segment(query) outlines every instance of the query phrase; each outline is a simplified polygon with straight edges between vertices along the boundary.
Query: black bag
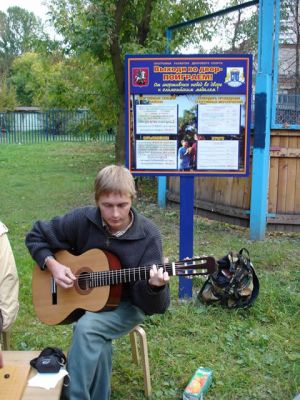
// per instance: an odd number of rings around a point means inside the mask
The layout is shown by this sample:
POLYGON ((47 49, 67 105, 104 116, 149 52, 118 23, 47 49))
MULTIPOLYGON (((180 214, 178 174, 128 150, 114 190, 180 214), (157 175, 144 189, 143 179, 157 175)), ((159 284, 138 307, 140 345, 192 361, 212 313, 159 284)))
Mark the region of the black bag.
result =
POLYGON ((41 351, 39 356, 30 361, 30 365, 38 370, 39 373, 55 373, 59 372, 60 368, 66 364, 66 357, 60 348, 56 348, 48 347, 41 351))
POLYGON ((198 298, 202 303, 207 304, 219 303, 223 306, 229 308, 248 308, 255 300, 259 293, 259 281, 249 257, 249 253, 247 249, 243 248, 236 254, 231 252, 217 262, 219 268, 206 280, 198 294, 198 298))

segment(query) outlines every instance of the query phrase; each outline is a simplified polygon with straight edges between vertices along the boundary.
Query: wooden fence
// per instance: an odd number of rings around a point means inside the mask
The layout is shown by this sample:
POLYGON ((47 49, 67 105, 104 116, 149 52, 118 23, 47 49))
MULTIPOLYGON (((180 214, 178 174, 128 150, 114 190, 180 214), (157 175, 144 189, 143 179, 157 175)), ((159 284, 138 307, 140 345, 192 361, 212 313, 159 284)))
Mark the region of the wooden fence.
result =
MULTIPOLYGON (((269 230, 281 230, 300 231, 300 131, 292 130, 272 130, 271 138, 270 155, 269 193, 268 198, 268 217, 267 222, 269 230)), ((251 180, 252 169, 248 178, 212 177, 195 177, 195 189, 194 200, 195 206, 200 210, 202 214, 210 216, 214 218, 248 226, 249 222, 251 190, 251 180)), ((168 200, 179 202, 179 177, 170 177, 168 180, 168 200)))

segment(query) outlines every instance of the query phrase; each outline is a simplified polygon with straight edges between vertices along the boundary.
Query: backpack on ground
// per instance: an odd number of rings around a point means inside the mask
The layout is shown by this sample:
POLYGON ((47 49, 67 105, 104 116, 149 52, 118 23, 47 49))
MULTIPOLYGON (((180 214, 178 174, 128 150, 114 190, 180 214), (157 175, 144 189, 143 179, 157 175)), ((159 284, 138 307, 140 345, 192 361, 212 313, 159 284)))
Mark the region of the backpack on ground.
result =
POLYGON ((215 304, 219 303, 223 306, 231 309, 238 308, 246 308, 252 305, 259 293, 259 281, 249 257, 249 253, 247 249, 243 248, 237 253, 231 252, 217 262, 218 266, 217 271, 212 274, 204 283, 198 295, 198 299, 205 304, 215 304))

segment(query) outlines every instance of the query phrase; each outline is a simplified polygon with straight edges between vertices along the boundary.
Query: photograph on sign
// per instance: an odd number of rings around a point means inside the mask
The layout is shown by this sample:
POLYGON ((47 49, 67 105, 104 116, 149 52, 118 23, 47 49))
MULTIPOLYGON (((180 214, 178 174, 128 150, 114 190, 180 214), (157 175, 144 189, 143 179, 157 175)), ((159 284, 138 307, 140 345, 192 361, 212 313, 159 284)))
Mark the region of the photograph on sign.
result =
POLYGON ((126 103, 126 129, 127 145, 126 164, 133 174, 140 175, 160 174, 165 175, 194 175, 247 176, 249 169, 251 81, 251 56, 221 56, 217 55, 203 56, 142 56, 127 56, 126 103))

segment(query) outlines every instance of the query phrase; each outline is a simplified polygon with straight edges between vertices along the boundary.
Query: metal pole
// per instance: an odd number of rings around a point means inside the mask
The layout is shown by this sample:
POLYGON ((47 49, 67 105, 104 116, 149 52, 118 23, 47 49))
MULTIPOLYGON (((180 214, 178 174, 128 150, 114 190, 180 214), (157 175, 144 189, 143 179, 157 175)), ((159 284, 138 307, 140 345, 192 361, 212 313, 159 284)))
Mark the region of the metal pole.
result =
POLYGON ((271 113, 272 87, 273 50, 274 36, 274 0, 260 0, 259 13, 259 27, 258 70, 256 78, 255 111, 255 125, 252 164, 252 182, 250 212, 250 239, 255 240, 264 240, 267 221, 267 212, 269 177, 269 164, 271 113))
MULTIPOLYGON (((193 236, 194 238, 193 230, 194 208, 194 176, 181 176, 180 179, 180 259, 183 259, 187 257, 193 257, 193 236)), ((179 277, 179 298, 182 299, 188 298, 192 298, 192 279, 185 278, 183 277, 179 277)))

